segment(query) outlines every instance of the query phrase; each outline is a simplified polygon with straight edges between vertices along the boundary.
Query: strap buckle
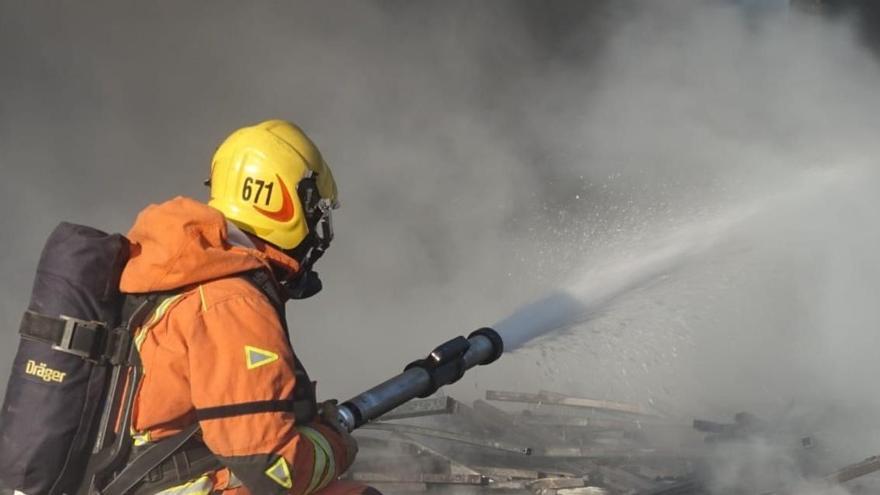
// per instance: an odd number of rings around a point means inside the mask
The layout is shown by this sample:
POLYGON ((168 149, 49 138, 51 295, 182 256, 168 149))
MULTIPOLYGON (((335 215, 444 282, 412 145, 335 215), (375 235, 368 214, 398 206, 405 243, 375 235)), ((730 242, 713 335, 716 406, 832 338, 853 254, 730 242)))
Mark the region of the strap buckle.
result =
POLYGON ((65 321, 60 341, 56 345, 52 345, 52 349, 78 356, 89 361, 98 361, 101 336, 100 331, 105 328, 105 324, 99 321, 89 321, 63 315, 58 318, 65 321), (74 339, 79 332, 85 330, 91 332, 91 344, 88 349, 73 345, 74 339))

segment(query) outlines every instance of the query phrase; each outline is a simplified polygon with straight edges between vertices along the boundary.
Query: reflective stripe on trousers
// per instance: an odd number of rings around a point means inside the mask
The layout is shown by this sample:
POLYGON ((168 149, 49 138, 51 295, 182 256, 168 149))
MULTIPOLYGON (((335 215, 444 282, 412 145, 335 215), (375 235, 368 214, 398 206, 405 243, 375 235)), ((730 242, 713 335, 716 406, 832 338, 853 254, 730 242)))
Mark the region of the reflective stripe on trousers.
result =
POLYGON ((194 481, 158 492, 156 495, 208 495, 213 491, 214 485, 214 481, 208 476, 202 476, 194 481))

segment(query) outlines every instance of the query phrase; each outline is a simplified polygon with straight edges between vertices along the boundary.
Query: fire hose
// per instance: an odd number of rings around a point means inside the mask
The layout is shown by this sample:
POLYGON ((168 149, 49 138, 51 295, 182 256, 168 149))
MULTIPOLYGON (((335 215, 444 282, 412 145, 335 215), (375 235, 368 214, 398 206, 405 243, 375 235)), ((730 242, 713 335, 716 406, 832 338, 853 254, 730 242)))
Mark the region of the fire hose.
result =
POLYGON ((422 398, 433 395, 440 387, 457 382, 470 368, 480 365, 487 365, 497 360, 503 353, 503 340, 497 332, 490 328, 482 328, 470 334, 467 338, 460 336, 446 342, 435 348, 426 358, 415 361, 406 366, 403 372, 368 390, 350 399, 339 406, 339 423, 349 431, 353 430, 399 406, 415 398, 422 398))

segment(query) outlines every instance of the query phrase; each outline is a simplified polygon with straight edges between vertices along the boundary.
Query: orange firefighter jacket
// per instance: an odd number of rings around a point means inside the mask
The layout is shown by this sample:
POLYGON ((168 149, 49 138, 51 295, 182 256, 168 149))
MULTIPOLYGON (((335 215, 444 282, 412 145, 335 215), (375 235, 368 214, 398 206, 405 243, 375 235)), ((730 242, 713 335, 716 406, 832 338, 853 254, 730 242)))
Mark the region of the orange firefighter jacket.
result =
MULTIPOLYGON (((261 267, 294 273, 300 268, 294 259, 268 246, 241 246, 230 243, 228 222, 220 212, 195 200, 179 197, 163 204, 150 206, 140 213, 128 236, 132 243, 131 257, 123 273, 120 286, 125 293, 178 291, 160 304, 150 319, 134 334, 145 372, 133 412, 133 432, 137 443, 152 442, 172 435, 197 422, 195 410, 290 398, 296 383, 294 356, 277 313, 263 292, 238 275, 261 267)), ((334 429, 318 420, 309 424, 297 424, 291 412, 264 412, 201 421, 204 442, 226 467, 202 479, 217 490, 240 494, 262 491, 268 479, 275 493, 308 494, 327 486, 348 468, 343 440, 334 429), (242 483, 251 490, 234 487, 242 483)))

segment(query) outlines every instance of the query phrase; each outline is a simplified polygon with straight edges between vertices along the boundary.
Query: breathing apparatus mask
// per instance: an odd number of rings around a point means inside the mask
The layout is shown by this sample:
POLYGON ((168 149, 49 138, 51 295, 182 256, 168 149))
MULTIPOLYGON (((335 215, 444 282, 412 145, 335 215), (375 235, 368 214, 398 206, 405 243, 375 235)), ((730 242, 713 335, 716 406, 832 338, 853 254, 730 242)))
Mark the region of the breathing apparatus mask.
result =
POLYGON ((305 299, 318 293, 322 288, 322 283, 317 272, 313 270, 314 264, 321 258, 333 239, 332 210, 335 206, 331 200, 321 198, 315 177, 311 176, 301 180, 297 186, 297 190, 309 231, 301 243, 297 247, 284 251, 299 262, 301 269, 297 274, 281 283, 290 299, 305 299))

